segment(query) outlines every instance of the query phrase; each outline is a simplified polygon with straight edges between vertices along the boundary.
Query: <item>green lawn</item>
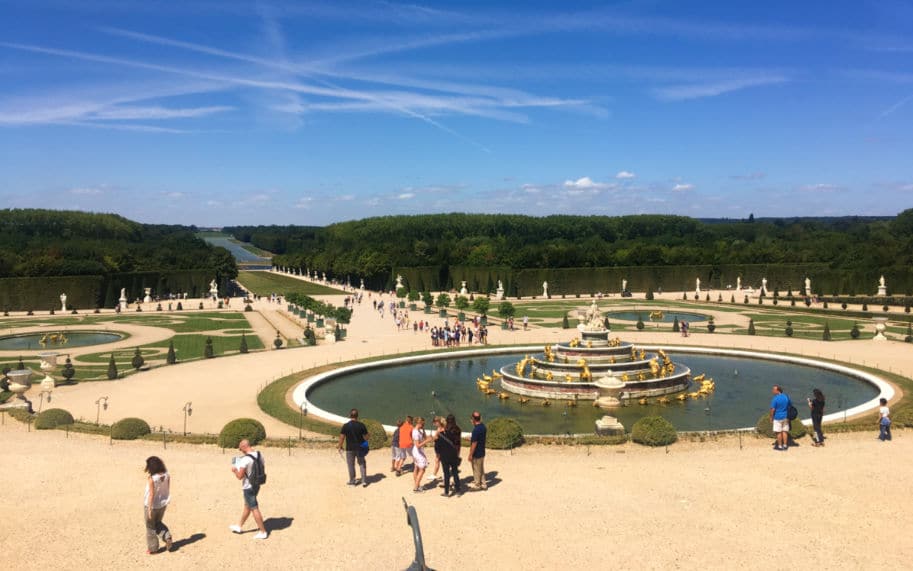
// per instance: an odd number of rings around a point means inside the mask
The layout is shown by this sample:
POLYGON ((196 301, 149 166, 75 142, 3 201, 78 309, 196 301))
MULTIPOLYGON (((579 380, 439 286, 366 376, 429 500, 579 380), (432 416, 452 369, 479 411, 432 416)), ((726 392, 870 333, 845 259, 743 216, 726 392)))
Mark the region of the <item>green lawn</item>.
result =
POLYGON ((262 271, 240 271, 237 279, 243 286, 258 295, 267 296, 273 293, 277 293, 284 296, 289 293, 296 293, 306 295, 321 295, 346 294, 342 290, 317 284, 278 274, 262 271))

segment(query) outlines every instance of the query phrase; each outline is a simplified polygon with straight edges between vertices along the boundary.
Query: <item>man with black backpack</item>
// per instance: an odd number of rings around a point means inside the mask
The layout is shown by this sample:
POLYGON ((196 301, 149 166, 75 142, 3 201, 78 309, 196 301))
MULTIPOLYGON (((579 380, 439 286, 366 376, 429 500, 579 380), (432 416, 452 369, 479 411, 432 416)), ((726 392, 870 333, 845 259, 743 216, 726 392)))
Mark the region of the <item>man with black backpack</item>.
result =
POLYGON ((244 506, 239 524, 229 526, 232 532, 240 534, 249 515, 253 514, 259 530, 254 539, 262 540, 267 538, 268 536, 259 507, 257 498, 260 488, 266 481, 265 465, 262 454, 251 447, 248 439, 243 439, 239 444, 239 451, 244 455, 233 459, 232 472, 242 483, 242 490, 244 501, 244 506))
POLYGON ((368 444, 367 440, 368 432, 366 426, 358 420, 358 410, 353 408, 350 412, 349 421, 342 426, 339 438, 338 449, 341 453, 344 445, 349 478, 347 485, 356 486, 360 483, 355 477, 355 461, 359 464, 361 475, 360 484, 367 488, 366 463, 365 457, 368 452, 368 444))

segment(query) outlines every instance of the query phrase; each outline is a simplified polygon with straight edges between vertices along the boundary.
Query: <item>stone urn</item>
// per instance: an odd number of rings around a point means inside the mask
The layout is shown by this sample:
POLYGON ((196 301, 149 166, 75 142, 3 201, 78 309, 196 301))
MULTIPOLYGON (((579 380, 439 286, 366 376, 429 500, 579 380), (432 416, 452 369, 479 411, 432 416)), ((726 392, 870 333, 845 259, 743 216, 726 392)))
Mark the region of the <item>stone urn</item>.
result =
POLYGON ((31 381, 30 379, 32 372, 28 369, 22 369, 18 370, 8 371, 7 376, 9 379, 9 390, 20 397, 28 390, 31 385, 31 381))
POLYGON ((884 334, 886 327, 887 317, 876 317, 872 319, 875 323, 875 327, 876 333, 873 340, 880 341, 885 341, 888 339, 884 334))
POLYGON ((39 367, 43 371, 50 371, 55 369, 57 365, 57 358, 60 354, 56 352, 42 352, 37 354, 41 362, 39 367))

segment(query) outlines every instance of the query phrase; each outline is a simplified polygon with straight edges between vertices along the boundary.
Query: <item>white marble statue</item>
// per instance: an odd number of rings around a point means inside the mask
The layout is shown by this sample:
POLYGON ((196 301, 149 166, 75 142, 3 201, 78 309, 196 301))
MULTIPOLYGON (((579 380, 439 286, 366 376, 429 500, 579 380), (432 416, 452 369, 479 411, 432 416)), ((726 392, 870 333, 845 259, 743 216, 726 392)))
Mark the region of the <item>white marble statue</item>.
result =
POLYGON ((588 330, 604 330, 604 320, 595 300, 595 298, 586 312, 586 323, 585 328, 588 330))
POLYGON ((544 281, 542 285, 543 293, 542 292, 543 297, 547 298, 548 296, 548 282, 544 281))
POLYGON ((465 281, 461 281, 461 285, 460 294, 465 296, 466 294, 467 296, 468 291, 466 286, 467 282, 464 280, 465 281))
POLYGON ((67 296, 64 292, 60 296, 60 300, 63 308, 60 310, 65 312, 67 308, 66 305, 67 296))
POLYGON ((213 279, 210 283, 210 290, 209 292, 212 299, 214 302, 218 297, 218 287, 217 283, 215 279, 213 279))
POLYGON ((627 292, 627 281, 626 279, 622 279, 621 291, 623 294, 626 290, 627 292))
POLYGON ((810 296, 812 292, 811 287, 811 281, 809 277, 806 277, 804 281, 804 291, 806 296, 810 296))
POLYGON ((403 278, 399 273, 396 277, 396 284, 395 289, 399 290, 397 289, 404 287, 403 284, 403 278))
POLYGON ((151 288, 146 287, 148 288, 144 288, 144 303, 149 303, 152 301, 151 294, 151 288))
POLYGON ((696 279, 696 287, 695 292, 698 294, 702 293, 701 292, 701 281, 699 277, 697 278, 696 279))
POLYGON ((360 283, 360 290, 364 291, 365 287, 363 278, 361 278, 360 283))
POLYGON ((879 286, 882 287, 886 287, 886 284, 885 279, 883 275, 881 275, 879 279, 879 286))
POLYGON ((325 284, 327 281, 326 273, 322 272, 322 280, 325 284))
POLYGON ((886 296, 887 294, 886 284, 885 279, 883 275, 881 275, 879 279, 879 282, 878 291, 877 295, 882 296, 886 296))
POLYGON ((500 299, 498 300, 504 299, 504 290, 502 280, 498 279, 498 286, 496 292, 496 299, 500 299))
POLYGON ((767 295, 767 281, 766 277, 762 278, 761 291, 762 294, 767 295))
POLYGON ((737 277, 736 291, 741 291, 742 287, 741 286, 741 278, 742 277, 738 276, 737 277))

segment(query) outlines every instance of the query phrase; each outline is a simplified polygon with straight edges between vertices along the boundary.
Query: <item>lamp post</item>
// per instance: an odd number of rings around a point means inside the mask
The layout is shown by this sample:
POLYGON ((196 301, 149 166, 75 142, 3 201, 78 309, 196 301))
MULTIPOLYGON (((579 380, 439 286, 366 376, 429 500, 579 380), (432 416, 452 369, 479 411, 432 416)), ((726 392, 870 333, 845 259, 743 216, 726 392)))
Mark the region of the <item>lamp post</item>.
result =
POLYGON ((303 419, 307 414, 307 402, 302 402, 300 406, 299 429, 299 440, 303 439, 302 438, 302 433, 303 419))
POLYGON ((187 420, 188 416, 192 415, 192 402, 188 402, 183 406, 184 418, 184 422, 183 435, 186 436, 187 434, 187 420))
POLYGON ((101 409, 107 410, 108 406, 108 396, 103 396, 96 400, 95 403, 97 406, 96 427, 99 425, 100 413, 101 409))

